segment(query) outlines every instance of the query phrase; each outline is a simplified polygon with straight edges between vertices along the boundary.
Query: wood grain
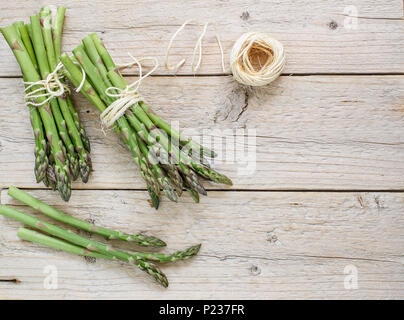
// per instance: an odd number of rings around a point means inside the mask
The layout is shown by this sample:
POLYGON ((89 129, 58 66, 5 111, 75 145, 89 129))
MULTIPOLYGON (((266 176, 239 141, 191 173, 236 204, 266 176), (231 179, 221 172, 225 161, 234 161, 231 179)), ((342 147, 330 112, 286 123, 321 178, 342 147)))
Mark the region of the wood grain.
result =
MULTIPOLYGON (((138 57, 147 56, 156 56, 162 64, 169 39, 182 23, 189 18, 196 18, 202 22, 217 21, 226 55, 226 64, 233 42, 246 31, 264 31, 272 33, 284 44, 287 55, 286 73, 300 74, 315 73, 404 73, 404 53, 400 46, 404 42, 403 25, 403 2, 399 0, 381 2, 376 0, 357 0, 344 2, 328 0, 324 1, 260 1, 187 1, 184 9, 184 1, 177 0, 169 1, 147 0, 135 1, 127 0, 118 2, 114 1, 98 0, 87 2, 76 0, 68 1, 35 1, 15 0, 11 6, 8 2, 0 2, 0 26, 26 18, 40 10, 41 6, 49 3, 62 4, 67 7, 67 15, 63 41, 63 50, 70 51, 81 42, 82 37, 91 32, 99 32, 102 36, 115 59, 121 63, 128 60, 127 51, 138 57), (352 6, 357 12, 358 17, 356 30, 351 28, 350 18, 346 16, 352 6)), ((191 27, 182 32, 175 43, 170 60, 174 63, 185 57, 188 62, 179 74, 191 74, 190 62, 197 35, 197 27, 191 27)), ((204 43, 204 60, 199 74, 221 74, 220 56, 213 30, 210 30, 204 43)), ((20 75, 19 69, 5 41, 0 41, 0 76, 13 76, 20 75)), ((157 73, 168 74, 162 66, 157 73)))
MULTIPOLYGON (((228 77, 154 77, 145 81, 142 91, 151 106, 168 120, 179 121, 180 127, 194 132, 207 132, 207 137, 220 142, 220 134, 228 140, 237 134, 242 139, 222 150, 223 161, 216 161, 216 168, 234 179, 234 189, 288 190, 352 190, 356 189, 377 190, 403 190, 404 163, 403 132, 404 109, 402 105, 404 94, 404 76, 357 77, 319 76, 304 77, 282 77, 266 90, 247 92, 228 77), (247 168, 247 162, 242 162, 241 149, 242 143, 248 144, 242 155, 252 154, 256 145, 256 167, 254 173, 239 172, 239 168, 247 168), (256 141, 245 139, 241 134, 254 133, 246 130, 256 130, 256 141), (233 154, 227 162, 226 157, 233 154)), ((32 188, 43 186, 35 183, 33 172, 33 153, 34 143, 27 110, 23 100, 23 87, 20 79, 0 79, 0 161, 5 167, 0 172, 0 186, 6 187, 12 184, 32 188)), ((74 183, 73 188, 122 189, 144 189, 144 184, 130 155, 113 132, 104 135, 101 129, 97 111, 78 95, 77 104, 84 124, 91 139, 94 170, 88 184, 74 183)), ((205 184, 210 189, 224 188, 223 185, 205 184)))
MULTIPOLYGON (((402 1, 355 0, 351 1, 262 0, 208 1, 151 0, 37 1, 16 0, 11 2, 0 1, 0 27, 38 12, 41 6, 49 4, 64 5, 68 7, 62 48, 69 53, 89 33, 98 32, 118 63, 128 62, 127 51, 138 57, 155 55, 162 65, 166 47, 171 36, 187 18, 217 22, 226 55, 226 64, 232 44, 243 33, 249 31, 268 31, 284 44, 287 55, 286 74, 265 89, 246 90, 221 71, 219 50, 211 29, 204 41, 204 59, 198 76, 192 76, 190 63, 197 32, 195 25, 186 29, 175 42, 170 61, 174 63, 185 57, 188 61, 175 78, 160 66, 155 76, 144 81, 141 91, 154 110, 167 120, 178 121, 181 128, 197 138, 204 132, 204 143, 230 141, 237 135, 243 137, 256 130, 256 140, 237 139, 220 152, 218 142, 214 147, 224 157, 213 165, 234 180, 233 188, 206 183, 209 194, 196 206, 186 193, 177 205, 164 199, 158 212, 149 206, 143 182, 129 153, 112 132, 102 133, 97 111, 79 95, 74 96, 82 121, 91 139, 94 170, 87 185, 76 181, 70 203, 64 203, 56 193, 38 189, 44 186, 35 183, 33 171, 33 139, 27 109, 24 105, 21 72, 4 39, 0 40, 0 193, 0 202, 50 220, 10 198, 5 188, 12 184, 25 188, 44 201, 73 215, 101 225, 129 232, 146 231, 167 241, 166 253, 202 242, 201 254, 189 261, 163 266, 171 285, 165 290, 156 285, 141 272, 123 263, 98 260, 94 262, 19 240, 16 234, 21 224, 0 216, 0 299, 384 299, 404 299, 404 237, 404 180, 404 88, 404 26, 402 1), (58 268, 59 287, 56 291, 43 289, 44 269, 49 264, 58 268), (252 152, 256 146, 256 168, 251 174, 240 174, 239 168, 246 168, 244 144, 252 152), (358 289, 348 290, 344 288, 347 266, 358 271, 358 289), (349 9, 357 9, 357 28, 350 27, 349 9)), ((119 244, 123 249, 136 250, 127 244, 119 244)), ((137 70, 129 69, 124 74, 133 76, 137 70)))
MULTIPOLYGON (((192 244, 203 243, 200 255, 186 262, 162 266, 170 281, 169 290, 161 289, 139 271, 125 264, 97 260, 94 264, 80 258, 19 240, 16 233, 20 224, 0 216, 1 233, 0 258, 1 269, 0 278, 19 279, 20 283, 0 282, 0 298, 79 298, 83 299, 96 298, 214 299, 323 298, 403 298, 404 259, 402 254, 404 217, 400 213, 404 208, 404 193, 360 193, 342 192, 336 193, 300 192, 212 192, 196 207, 189 197, 185 197, 180 210, 176 204, 164 203, 162 209, 157 212, 147 205, 145 191, 105 191, 79 190, 67 205, 55 195, 43 190, 30 192, 46 202, 75 216, 93 221, 97 224, 120 229, 127 232, 143 230, 167 240, 168 246, 164 251, 179 249, 192 244), (47 265, 54 265, 58 268, 59 290, 43 290, 43 268, 47 265), (348 290, 344 289, 344 269, 347 265, 356 266, 358 273, 358 289, 348 290)), ((2 203, 14 206, 23 211, 32 212, 9 197, 4 189, 1 195, 2 203)))

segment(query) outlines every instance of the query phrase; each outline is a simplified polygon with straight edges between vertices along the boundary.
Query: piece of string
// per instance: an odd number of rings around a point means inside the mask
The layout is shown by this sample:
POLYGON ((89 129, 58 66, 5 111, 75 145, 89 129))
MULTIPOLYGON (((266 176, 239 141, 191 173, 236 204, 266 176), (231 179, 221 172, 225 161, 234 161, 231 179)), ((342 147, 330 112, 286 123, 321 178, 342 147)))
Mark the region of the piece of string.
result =
MULTIPOLYGON (((64 65, 60 62, 52 72, 48 74, 47 78, 36 82, 23 82, 26 86, 25 90, 26 94, 25 96, 26 104, 31 106, 38 107, 43 105, 49 102, 53 98, 62 96, 66 92, 70 92, 69 88, 66 84, 62 82, 64 77, 63 72, 62 73, 64 65), (38 103, 32 101, 41 97, 46 97, 45 101, 38 103), (40 86, 37 89, 30 91, 34 86, 40 86)), ((77 62, 73 62, 80 66, 83 75, 82 80, 79 86, 77 87, 76 92, 80 92, 81 89, 85 82, 86 74, 84 70, 77 62)))
POLYGON ((131 84, 127 85, 125 89, 120 88, 112 86, 105 90, 106 95, 113 98, 118 98, 101 113, 100 117, 103 127, 108 128, 112 127, 117 120, 126 112, 126 110, 132 106, 136 107, 138 102, 142 101, 143 99, 139 92, 139 90, 141 83, 145 78, 149 76, 159 67, 158 60, 154 57, 146 57, 139 59, 137 59, 128 52, 129 57, 134 61, 124 65, 120 65, 118 68, 120 69, 130 67, 137 65, 139 72, 139 78, 131 84), (150 71, 143 75, 141 61, 152 60, 154 63, 154 67, 150 71))
POLYGON ((59 97, 63 95, 67 89, 67 87, 58 77, 62 77, 59 73, 63 67, 63 63, 59 63, 53 72, 49 73, 46 79, 40 80, 36 82, 23 82, 26 86, 25 90, 26 94, 25 97, 27 105, 38 107, 43 105, 47 103, 55 97, 59 97), (38 103, 31 101, 42 97, 46 97, 45 101, 38 103), (39 88, 29 91, 35 86, 39 86, 39 88))
POLYGON ((82 79, 79 86, 75 89, 75 90, 78 94, 81 90, 86 80, 86 73, 84 69, 80 64, 81 63, 79 63, 75 61, 72 62, 77 65, 81 68, 82 74, 82 79))
MULTIPOLYGON (((252 86, 262 86, 270 83, 279 77, 282 72, 286 62, 284 49, 281 43, 268 33, 258 32, 250 32, 242 35, 235 43, 232 48, 230 56, 230 68, 235 80, 245 85, 252 86)), ((187 24, 194 23, 200 28, 200 34, 194 48, 192 64, 192 71, 197 73, 202 61, 202 41, 206 34, 209 23, 215 27, 216 39, 221 52, 221 58, 223 72, 226 72, 224 59, 224 55, 217 27, 215 23, 207 22, 202 30, 199 20, 191 19, 184 22, 180 28, 175 32, 171 38, 166 51, 165 60, 165 70, 177 72, 180 67, 184 65, 186 59, 183 59, 173 67, 168 64, 169 52, 175 39, 180 31, 184 29, 187 24), (195 59, 198 51, 198 59, 196 63, 195 59)))
POLYGON ((209 25, 213 25, 215 30, 215 34, 218 45, 221 52, 222 62, 222 66, 223 72, 226 72, 224 60, 224 55, 219 34, 216 23, 211 22, 207 22, 202 29, 202 27, 198 20, 194 19, 189 19, 183 23, 179 29, 175 32, 171 38, 167 48, 165 57, 165 61, 164 65, 166 70, 171 71, 177 72, 180 67, 183 66, 187 59, 183 59, 174 66, 170 66, 168 62, 169 54, 171 48, 174 40, 181 31, 189 24, 193 23, 197 25, 200 31, 200 33, 195 45, 193 52, 192 63, 192 70, 195 74, 199 70, 202 60, 202 41, 206 34, 209 25), (198 60, 196 64, 195 63, 196 54, 198 51, 198 60))

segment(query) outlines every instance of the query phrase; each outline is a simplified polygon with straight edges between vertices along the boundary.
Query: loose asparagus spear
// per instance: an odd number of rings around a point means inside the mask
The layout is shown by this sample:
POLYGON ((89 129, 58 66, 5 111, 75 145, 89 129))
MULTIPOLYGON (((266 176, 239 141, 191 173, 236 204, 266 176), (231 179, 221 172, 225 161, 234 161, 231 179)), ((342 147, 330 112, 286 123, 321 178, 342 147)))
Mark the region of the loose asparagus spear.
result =
MULTIPOLYGON (((55 249, 83 256, 98 258, 110 260, 114 260, 114 256, 97 253, 75 245, 73 245, 65 241, 52 237, 46 235, 33 230, 22 227, 19 229, 17 234, 21 239, 46 246, 55 249)), ((171 254, 145 253, 141 252, 136 254, 137 257, 141 257, 145 260, 158 263, 165 263, 174 262, 180 260, 187 260, 197 254, 201 245, 196 245, 182 251, 178 251, 171 254)))
POLYGON ((16 210, 4 205, 0 205, 0 214, 21 222, 29 226, 37 229, 92 251, 100 253, 104 255, 112 256, 113 259, 119 259, 133 264, 143 271, 144 271, 154 278, 157 282, 166 287, 168 286, 168 280, 162 271, 154 264, 146 261, 141 258, 140 256, 138 260, 136 255, 132 255, 126 252, 118 250, 106 245, 80 236, 72 232, 52 224, 46 222, 16 210))
POLYGON ((93 224, 71 216, 60 211, 44 203, 38 199, 14 186, 10 186, 7 193, 12 197, 56 220, 86 231, 88 232, 97 234, 105 237, 108 239, 118 239, 130 242, 132 242, 137 245, 144 246, 160 247, 167 246, 165 242, 155 237, 141 234, 133 234, 131 235, 118 231, 111 230, 103 227, 93 225, 93 224))
POLYGON ((18 231, 17 235, 23 240, 30 241, 36 243, 55 249, 60 250, 78 255, 92 257, 96 258, 113 259, 111 256, 104 255, 96 252, 93 252, 81 247, 73 245, 65 241, 60 240, 56 238, 52 237, 46 235, 33 230, 21 227, 18 231))
POLYGON ((158 263, 164 263, 173 262, 179 260, 186 260, 192 257, 198 253, 200 249, 201 245, 202 244, 199 244, 182 251, 178 251, 171 254, 147 253, 140 252, 136 253, 136 256, 141 257, 146 260, 151 261, 158 263))
MULTIPOLYGON (((49 104, 44 104, 38 108, 45 130, 47 138, 51 146, 51 151, 53 154, 55 161, 55 173, 57 180, 57 187, 63 199, 66 201, 70 198, 71 191, 70 186, 70 181, 68 176, 69 168, 68 160, 64 156, 63 151, 60 145, 60 141, 56 127, 49 104)), ((23 43, 13 26, 1 28, 2 33, 13 52, 20 66, 26 80, 30 82, 36 82, 41 79, 27 52, 23 43)), ((43 96, 36 99, 40 103, 46 100, 43 96)), ((43 36, 39 33, 36 37, 33 33, 34 43, 37 36, 43 36)))
MULTIPOLYGON (((62 54, 60 59, 66 69, 66 74, 68 78, 72 83, 76 87, 78 87, 82 81, 83 77, 82 73, 78 66, 74 64, 71 58, 66 54, 66 53, 62 54)), ((102 113, 106 108, 104 103, 94 89, 90 83, 90 82, 85 79, 81 89, 81 93, 102 113)), ((159 190, 156 191, 156 189, 153 184, 148 181, 153 181, 154 177, 149 175, 149 171, 145 171, 141 170, 141 174, 143 178, 147 184, 147 189, 149 193, 154 207, 157 209, 159 205, 159 190)), ((139 159, 135 150, 134 151, 135 146, 126 141, 125 135, 121 134, 122 139, 131 151, 136 164, 140 167, 139 163, 139 159)), ((121 131, 129 126, 129 125, 124 118, 120 118, 117 122, 114 128, 117 133, 121 133, 121 131)))

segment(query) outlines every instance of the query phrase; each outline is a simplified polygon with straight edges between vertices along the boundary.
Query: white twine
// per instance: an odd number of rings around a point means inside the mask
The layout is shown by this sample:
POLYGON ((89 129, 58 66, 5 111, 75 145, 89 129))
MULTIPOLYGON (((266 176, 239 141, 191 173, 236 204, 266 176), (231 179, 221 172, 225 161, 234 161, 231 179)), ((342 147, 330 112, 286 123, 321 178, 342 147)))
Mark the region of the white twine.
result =
POLYGON ((41 106, 47 103, 55 97, 59 97, 63 95, 67 89, 66 85, 60 81, 58 72, 60 71, 64 64, 59 63, 53 72, 49 73, 46 79, 35 82, 24 82, 25 85, 27 85, 25 89, 26 94, 25 97, 27 105, 31 105, 37 107, 41 106), (47 97, 43 102, 37 103, 31 101, 41 97, 47 97), (37 89, 30 91, 34 86, 40 86, 37 89))
POLYGON ((202 60, 202 41, 206 34, 208 26, 212 24, 215 30, 215 34, 218 45, 221 52, 222 62, 222 66, 223 72, 226 72, 225 67, 224 59, 224 55, 222 47, 220 38, 216 24, 212 22, 207 22, 202 29, 201 25, 198 20, 194 19, 189 19, 183 23, 181 27, 175 32, 171 38, 168 46, 166 52, 165 59, 165 63, 164 63, 166 70, 175 72, 182 66, 183 66, 187 59, 183 59, 174 66, 171 66, 168 64, 169 52, 172 46, 174 40, 177 36, 188 24, 193 23, 197 25, 200 31, 200 34, 198 38, 193 51, 192 64, 192 70, 195 74, 199 70, 202 60), (198 52, 198 60, 195 65, 195 61, 197 50, 198 52))
POLYGON ((279 77, 282 72, 286 62, 285 54, 283 46, 280 42, 267 33, 257 32, 250 32, 242 35, 234 44, 230 55, 230 64, 234 79, 243 84, 251 86, 263 86, 270 83, 279 77), (259 57, 265 57, 266 61, 261 61, 259 57))
MULTIPOLYGON (((37 107, 41 106, 49 102, 53 98, 62 96, 66 91, 70 93, 69 87, 60 80, 64 78, 64 74, 59 74, 64 66, 61 62, 56 66, 53 72, 49 73, 46 79, 35 82, 23 82, 26 86, 25 90, 26 94, 25 96, 26 104, 31 106, 37 107), (46 97, 46 99, 40 103, 36 103, 32 101, 37 99, 41 97, 46 97), (34 86, 40 86, 37 89, 30 91, 34 86)), ((81 68, 83 76, 80 85, 77 87, 76 92, 80 92, 81 89, 84 84, 86 75, 84 69, 76 61, 75 64, 78 64, 81 68)))
MULTIPOLYGON (((284 49, 282 44, 268 33, 256 32, 250 32, 242 35, 234 44, 230 55, 230 66, 234 79, 240 83, 250 86, 261 86, 266 85, 277 79, 282 72, 286 62, 284 49), (260 60, 264 57, 265 61, 260 60)), ((175 32, 171 38, 166 51, 165 60, 165 70, 177 72, 180 67, 187 61, 183 59, 173 67, 168 64, 169 52, 175 39, 180 31, 184 29, 187 24, 194 23, 200 28, 200 34, 193 51, 192 70, 195 73, 199 68, 202 61, 202 41, 206 34, 209 24, 213 24, 215 31, 216 39, 221 52, 222 71, 226 72, 224 60, 224 55, 216 24, 211 22, 207 22, 202 30, 199 20, 191 19, 184 22, 184 24, 175 32), (198 50, 198 62, 194 61, 198 50)))
POLYGON ((137 65, 139 69, 139 78, 124 89, 112 86, 106 89, 105 93, 110 97, 117 98, 108 108, 103 111, 100 116, 101 122, 104 127, 109 128, 114 125, 115 121, 119 119, 126 111, 129 108, 134 105, 143 100, 142 96, 139 94, 139 90, 142 80, 150 75, 158 68, 159 64, 157 59, 153 57, 146 57, 139 59, 137 59, 129 53, 127 54, 132 58, 133 62, 117 67, 119 68, 134 67, 132 66, 137 65), (154 61, 154 66, 149 72, 142 76, 142 67, 141 62, 146 60, 150 60, 154 61))
POLYGON ((82 79, 79 86, 75 89, 75 90, 78 94, 81 90, 85 82, 86 78, 86 73, 84 69, 80 64, 81 63, 79 63, 75 61, 72 62, 77 65, 81 68, 82 74, 82 79))

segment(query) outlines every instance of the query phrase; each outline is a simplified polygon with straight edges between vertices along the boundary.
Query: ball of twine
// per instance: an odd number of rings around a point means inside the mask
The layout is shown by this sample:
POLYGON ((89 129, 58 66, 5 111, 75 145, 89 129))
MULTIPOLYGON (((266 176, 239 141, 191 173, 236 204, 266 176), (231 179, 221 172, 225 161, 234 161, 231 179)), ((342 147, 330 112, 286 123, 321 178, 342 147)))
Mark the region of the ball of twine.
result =
POLYGON ((244 33, 235 43, 230 54, 230 62, 231 70, 236 81, 249 86, 263 86, 269 84, 280 76, 286 62, 284 49, 282 44, 268 33, 256 32, 244 33))

